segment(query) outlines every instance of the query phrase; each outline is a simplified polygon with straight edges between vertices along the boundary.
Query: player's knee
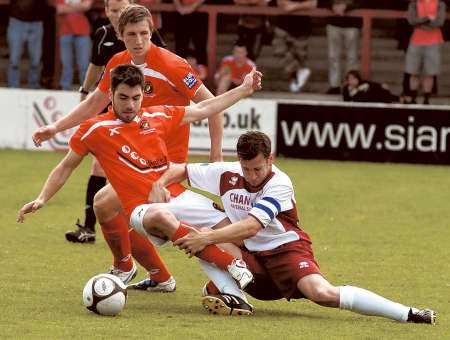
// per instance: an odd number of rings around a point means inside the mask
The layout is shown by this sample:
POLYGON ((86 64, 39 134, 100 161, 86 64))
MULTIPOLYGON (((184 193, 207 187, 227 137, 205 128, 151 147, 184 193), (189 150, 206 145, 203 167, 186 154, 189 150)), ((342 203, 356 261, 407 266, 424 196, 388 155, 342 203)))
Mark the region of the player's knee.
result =
POLYGON ((326 286, 322 285, 324 286, 318 286, 313 289, 311 293, 310 300, 311 300, 316 303, 323 306, 334 307, 338 307, 339 303, 339 289, 330 285, 331 286, 326 286))
POLYGON ((145 213, 143 221, 143 225, 147 232, 152 232, 155 228, 160 231, 167 235, 172 233, 179 223, 176 219, 171 212, 163 208, 150 208, 145 213))
POLYGON ((110 219, 110 217, 120 212, 120 202, 118 205, 108 191, 102 189, 95 195, 93 207, 94 207, 94 211, 99 221, 102 221, 110 219))

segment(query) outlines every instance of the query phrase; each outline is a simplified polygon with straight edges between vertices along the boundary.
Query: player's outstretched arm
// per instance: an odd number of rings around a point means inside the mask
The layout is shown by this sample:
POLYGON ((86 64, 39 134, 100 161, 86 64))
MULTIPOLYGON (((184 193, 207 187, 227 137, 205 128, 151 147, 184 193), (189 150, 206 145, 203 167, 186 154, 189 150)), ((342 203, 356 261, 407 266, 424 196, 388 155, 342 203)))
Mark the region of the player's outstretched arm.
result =
POLYGON ((210 229, 198 231, 198 230, 189 232, 189 234, 175 241, 173 244, 192 256, 193 255, 202 250, 207 246, 212 244, 229 243, 239 243, 246 239, 254 236, 263 227, 258 220, 251 215, 243 220, 234 223, 219 229, 210 229))
POLYGON ((165 188, 174 183, 179 183, 187 178, 186 173, 186 168, 185 164, 172 164, 168 170, 164 172, 160 178, 152 184, 152 189, 149 195, 149 202, 154 203, 161 203, 168 202, 170 198, 170 192, 165 188))
POLYGON ((34 133, 32 137, 35 145, 38 147, 45 141, 53 137, 57 133, 69 129, 78 125, 88 119, 93 117, 103 109, 108 104, 109 100, 108 95, 97 88, 92 94, 87 97, 87 99, 79 103, 70 113, 59 119, 55 123, 38 128, 34 133))
POLYGON ((44 205, 50 198, 54 196, 65 183, 70 176, 72 172, 81 162, 84 157, 77 154, 71 150, 70 150, 63 160, 51 171, 38 197, 34 200, 26 204, 19 210, 17 222, 23 223, 25 214, 36 211, 44 206, 44 205))
POLYGON ((209 117, 219 113, 236 103, 240 100, 251 95, 256 91, 261 89, 261 85, 262 73, 253 68, 251 72, 246 75, 242 84, 239 86, 223 94, 218 96, 187 107, 183 118, 182 123, 188 123, 198 121, 209 117))
MULTIPOLYGON (((223 161, 222 147, 223 133, 224 122, 222 113, 214 115, 208 118, 208 124, 210 139, 210 150, 209 161, 214 162, 223 161)), ((197 103, 214 97, 214 95, 207 89, 205 85, 202 85, 198 90, 193 99, 194 102, 197 103)))

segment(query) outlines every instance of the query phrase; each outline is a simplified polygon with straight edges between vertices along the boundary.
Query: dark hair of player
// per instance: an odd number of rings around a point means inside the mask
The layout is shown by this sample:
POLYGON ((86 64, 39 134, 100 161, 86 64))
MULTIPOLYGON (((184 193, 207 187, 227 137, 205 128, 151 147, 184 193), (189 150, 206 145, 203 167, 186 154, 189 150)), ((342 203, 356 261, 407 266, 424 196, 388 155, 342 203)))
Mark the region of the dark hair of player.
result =
POLYGON ((117 87, 122 83, 126 84, 131 87, 138 85, 143 89, 144 87, 144 76, 141 70, 136 66, 128 64, 124 64, 116 66, 111 72, 111 91, 114 93, 117 87))
POLYGON ((237 150, 238 158, 244 160, 251 160, 258 156, 259 153, 262 153, 265 158, 269 157, 271 153, 271 142, 268 136, 262 132, 256 131, 248 131, 239 137, 237 144, 237 150))
POLYGON ((150 31, 153 32, 154 27, 152 17, 150 11, 146 7, 139 5, 133 4, 124 8, 120 15, 119 20, 118 28, 120 34, 123 34, 126 25, 130 23, 137 23, 146 20, 149 24, 150 31))

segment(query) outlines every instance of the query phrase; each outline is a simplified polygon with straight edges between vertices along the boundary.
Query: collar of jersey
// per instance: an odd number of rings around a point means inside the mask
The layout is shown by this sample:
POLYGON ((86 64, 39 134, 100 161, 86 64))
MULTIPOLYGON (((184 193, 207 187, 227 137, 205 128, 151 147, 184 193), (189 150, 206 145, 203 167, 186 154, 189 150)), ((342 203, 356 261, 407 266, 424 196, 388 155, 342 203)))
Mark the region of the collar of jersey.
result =
POLYGON ((244 178, 244 182, 245 188, 248 192, 253 193, 255 193, 261 190, 266 184, 275 174, 276 173, 272 171, 260 185, 256 187, 252 187, 244 178))

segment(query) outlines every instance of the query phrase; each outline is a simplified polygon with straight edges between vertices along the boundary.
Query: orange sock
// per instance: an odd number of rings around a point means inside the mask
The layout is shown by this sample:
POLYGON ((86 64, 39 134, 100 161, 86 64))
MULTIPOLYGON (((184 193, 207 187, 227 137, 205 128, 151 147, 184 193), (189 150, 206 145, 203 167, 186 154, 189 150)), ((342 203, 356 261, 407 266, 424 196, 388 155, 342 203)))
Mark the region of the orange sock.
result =
POLYGON ((119 213, 112 220, 105 222, 100 223, 101 227, 104 237, 110 248, 114 258, 114 267, 124 271, 131 271, 133 264, 131 257, 131 247, 129 238, 128 233, 128 222, 126 218, 123 214, 119 213))
POLYGON ((129 236, 131 243, 131 251, 133 256, 139 264, 145 268, 148 272, 151 279, 157 282, 163 282, 168 280, 171 276, 170 272, 160 256, 155 246, 145 237, 141 235, 132 228, 129 232, 129 236))
MULTIPOLYGON (((228 266, 232 263, 235 258, 215 245, 209 245, 195 255, 196 256, 208 262, 216 264, 219 268, 223 270, 227 270, 228 266)), ((180 238, 181 238, 189 233, 190 226, 182 222, 179 227, 176 231, 172 236, 171 240, 175 241, 180 238)))

